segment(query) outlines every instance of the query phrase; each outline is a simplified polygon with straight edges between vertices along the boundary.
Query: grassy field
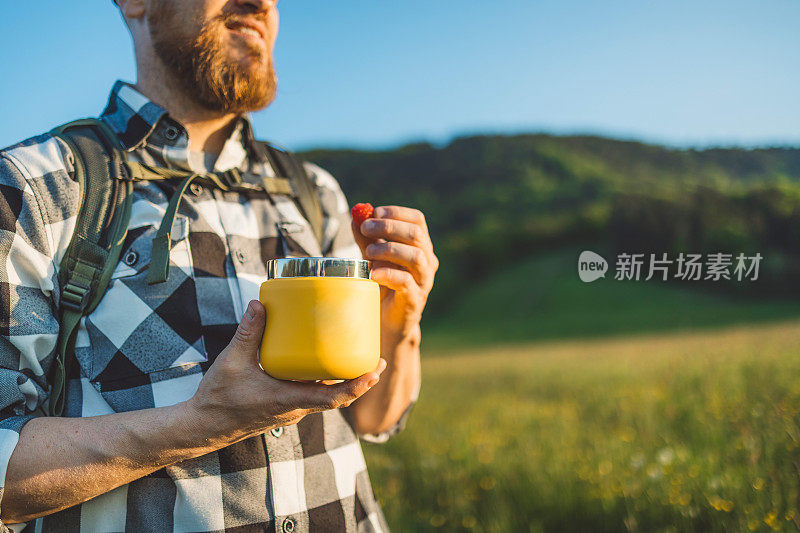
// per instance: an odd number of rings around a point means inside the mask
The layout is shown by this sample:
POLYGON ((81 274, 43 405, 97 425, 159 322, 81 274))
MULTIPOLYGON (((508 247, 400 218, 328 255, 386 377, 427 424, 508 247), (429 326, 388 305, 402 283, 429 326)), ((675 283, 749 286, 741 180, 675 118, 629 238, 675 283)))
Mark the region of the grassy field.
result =
POLYGON ((800 319, 791 319, 775 324, 732 326, 694 332, 681 331, 568 342, 539 342, 506 347, 464 348, 454 351, 426 351, 422 395, 405 432, 384 445, 364 445, 373 482, 390 524, 397 531, 723 531, 796 530, 800 525, 800 319))

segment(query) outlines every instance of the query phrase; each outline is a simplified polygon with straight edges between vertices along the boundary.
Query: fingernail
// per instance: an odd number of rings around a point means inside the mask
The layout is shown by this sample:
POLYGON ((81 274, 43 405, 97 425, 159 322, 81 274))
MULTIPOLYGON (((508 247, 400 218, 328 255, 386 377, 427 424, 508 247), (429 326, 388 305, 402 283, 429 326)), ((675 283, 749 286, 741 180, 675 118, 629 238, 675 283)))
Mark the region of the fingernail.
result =
POLYGON ((373 229, 375 225, 374 221, 370 219, 369 219, 362 223, 362 229, 368 231, 373 229))
POLYGON ((379 362, 378 368, 376 370, 377 374, 379 375, 384 371, 387 366, 387 364, 386 360, 381 358, 379 362))
POLYGON ((378 207, 373 210, 373 216, 377 218, 380 218, 384 216, 384 210, 382 207, 378 207))
POLYGON ((372 244, 371 244, 366 247, 366 253, 369 254, 374 254, 376 251, 376 245, 372 244))
POLYGON ((253 301, 250 301, 248 305, 245 316, 247 320, 252 321, 255 317, 255 305, 253 301))

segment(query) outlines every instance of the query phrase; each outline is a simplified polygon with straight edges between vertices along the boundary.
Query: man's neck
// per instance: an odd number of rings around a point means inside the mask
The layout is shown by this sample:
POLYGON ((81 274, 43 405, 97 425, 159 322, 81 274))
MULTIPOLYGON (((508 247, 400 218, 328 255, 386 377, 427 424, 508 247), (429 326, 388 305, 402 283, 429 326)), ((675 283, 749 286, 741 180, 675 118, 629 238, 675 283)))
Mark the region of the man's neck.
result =
POLYGON ((152 101, 168 111, 171 117, 179 122, 186 128, 189 140, 189 149, 219 155, 226 141, 230 136, 235 125, 236 114, 209 110, 196 102, 190 95, 181 90, 178 83, 164 72, 163 68, 151 68, 145 69, 139 69, 139 75, 135 87, 138 91, 152 101))

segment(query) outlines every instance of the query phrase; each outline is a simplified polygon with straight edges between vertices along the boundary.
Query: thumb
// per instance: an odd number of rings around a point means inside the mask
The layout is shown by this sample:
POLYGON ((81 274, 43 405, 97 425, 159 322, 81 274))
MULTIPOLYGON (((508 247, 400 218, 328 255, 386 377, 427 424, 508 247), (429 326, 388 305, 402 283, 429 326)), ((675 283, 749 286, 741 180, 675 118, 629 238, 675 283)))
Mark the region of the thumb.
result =
POLYGON ((264 306, 257 300, 250 301, 233 337, 227 348, 233 357, 240 356, 250 358, 258 351, 264 330, 266 321, 266 312, 264 306))

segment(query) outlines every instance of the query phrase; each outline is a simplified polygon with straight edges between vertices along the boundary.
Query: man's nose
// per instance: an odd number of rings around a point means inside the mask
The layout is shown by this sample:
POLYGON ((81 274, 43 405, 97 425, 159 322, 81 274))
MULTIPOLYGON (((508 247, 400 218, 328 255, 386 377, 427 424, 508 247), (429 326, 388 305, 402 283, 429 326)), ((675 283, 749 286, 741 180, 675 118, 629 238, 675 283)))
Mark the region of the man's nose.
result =
POLYGON ((235 0, 235 3, 240 6, 245 7, 255 12, 265 12, 277 6, 278 0, 235 0))

